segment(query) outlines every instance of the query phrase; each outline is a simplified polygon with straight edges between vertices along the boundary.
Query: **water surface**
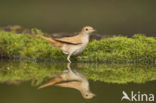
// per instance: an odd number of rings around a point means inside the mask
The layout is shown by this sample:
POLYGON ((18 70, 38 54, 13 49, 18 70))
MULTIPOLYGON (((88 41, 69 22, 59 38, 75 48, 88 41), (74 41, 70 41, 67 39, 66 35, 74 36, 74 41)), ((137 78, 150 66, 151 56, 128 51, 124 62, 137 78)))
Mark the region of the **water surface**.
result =
MULTIPOLYGON (((122 91, 129 93, 133 90, 136 94, 139 90, 142 93, 152 94, 156 94, 156 88, 155 90, 156 82, 156 65, 148 65, 113 64, 109 64, 79 63, 75 63, 71 64, 71 69, 78 71, 84 75, 88 81, 90 89, 96 96, 91 99, 84 99, 80 92, 77 90, 72 88, 68 88, 55 86, 51 86, 40 89, 36 89, 41 85, 46 83, 55 75, 61 75, 64 70, 68 70, 67 68, 67 64, 62 62, 58 63, 48 62, 42 62, 10 61, 0 61, 0 92, 1 90, 0 99, 0 103, 63 103, 105 103, 117 103, 121 102, 122 91)), ((128 102, 127 100, 123 100, 124 103, 128 102)))

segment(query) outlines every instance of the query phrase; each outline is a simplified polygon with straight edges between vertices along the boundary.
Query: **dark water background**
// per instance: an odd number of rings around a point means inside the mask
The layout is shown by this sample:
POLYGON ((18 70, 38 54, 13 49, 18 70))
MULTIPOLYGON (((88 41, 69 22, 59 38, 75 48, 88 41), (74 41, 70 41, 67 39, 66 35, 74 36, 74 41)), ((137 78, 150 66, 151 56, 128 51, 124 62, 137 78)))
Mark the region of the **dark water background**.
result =
MULTIPOLYGON (((97 96, 90 100, 87 100, 83 99, 79 92, 75 90, 67 88, 55 87, 48 87, 44 89, 40 90, 37 90, 36 87, 31 87, 29 83, 24 83, 20 85, 11 85, 1 84, 0 87, 1 94, 0 95, 0 99, 1 103, 129 103, 129 102, 125 100, 121 102, 122 92, 123 90, 127 92, 128 93, 130 93, 132 90, 137 93, 139 90, 141 93, 145 93, 149 94, 151 93, 156 94, 156 90, 155 85, 156 87, 156 83, 155 81, 146 83, 144 84, 140 84, 130 83, 122 85, 117 84, 105 83, 96 81, 98 82, 96 82, 90 81, 91 88, 92 90, 96 95, 97 96)), ((141 103, 143 102, 139 102, 137 103, 141 103)))
POLYGON ((143 33, 147 35, 156 35, 156 15, 155 10, 156 12, 156 5, 155 7, 156 1, 154 0, 125 0, 127 1, 121 0, 97 0, 99 1, 91 0, 76 0, 78 1, 72 0, 37 0, 39 1, 33 0, 2 0, 4 1, 0 1, 0 26, 15 25, 20 25, 26 27, 24 28, 29 28, 36 27, 41 29, 45 32, 53 33, 56 32, 70 32, 68 33, 76 32, 80 31, 81 28, 86 25, 90 25, 94 27, 100 35, 101 34, 114 34, 131 35, 135 33, 143 33))

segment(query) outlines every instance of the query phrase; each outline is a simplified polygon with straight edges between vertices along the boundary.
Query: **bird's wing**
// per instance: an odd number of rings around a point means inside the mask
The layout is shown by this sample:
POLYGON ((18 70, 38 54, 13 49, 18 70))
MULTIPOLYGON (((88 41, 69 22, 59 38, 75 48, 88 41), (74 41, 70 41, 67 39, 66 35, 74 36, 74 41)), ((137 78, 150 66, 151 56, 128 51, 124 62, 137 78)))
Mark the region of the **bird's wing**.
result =
POLYGON ((38 36, 40 37, 51 42, 60 47, 63 45, 59 42, 49 37, 47 37, 40 35, 42 36, 38 36))
POLYGON ((65 87, 77 89, 79 90, 81 86, 81 82, 79 81, 71 81, 67 82, 62 82, 55 84, 56 86, 65 87))
POLYGON ((44 88, 48 86, 51 86, 59 82, 63 81, 64 80, 60 77, 55 77, 55 78, 51 80, 47 83, 40 86, 38 89, 44 88))
POLYGON ((75 45, 82 44, 82 42, 79 36, 74 36, 72 37, 68 37, 58 38, 54 38, 54 40, 64 43, 71 44, 75 45))

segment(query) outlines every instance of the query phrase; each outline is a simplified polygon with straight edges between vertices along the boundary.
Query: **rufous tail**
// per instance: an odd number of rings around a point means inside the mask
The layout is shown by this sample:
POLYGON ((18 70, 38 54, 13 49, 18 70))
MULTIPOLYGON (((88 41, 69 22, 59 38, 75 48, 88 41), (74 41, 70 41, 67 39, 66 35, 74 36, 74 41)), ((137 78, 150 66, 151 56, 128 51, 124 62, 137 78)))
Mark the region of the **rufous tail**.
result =
POLYGON ((55 40, 51 38, 40 35, 40 37, 53 43, 57 46, 60 47, 62 46, 62 42, 61 44, 60 42, 55 40))
POLYGON ((39 89, 49 86, 55 85, 57 83, 62 81, 62 78, 61 77, 57 77, 47 83, 43 85, 42 85, 37 89, 39 89))

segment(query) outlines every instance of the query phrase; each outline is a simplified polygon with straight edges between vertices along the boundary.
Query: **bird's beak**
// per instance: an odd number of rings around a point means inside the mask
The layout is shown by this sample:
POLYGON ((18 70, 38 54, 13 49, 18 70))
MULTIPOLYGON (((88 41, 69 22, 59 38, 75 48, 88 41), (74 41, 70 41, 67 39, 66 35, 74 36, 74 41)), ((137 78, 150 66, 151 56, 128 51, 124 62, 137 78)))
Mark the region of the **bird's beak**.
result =
POLYGON ((93 29, 90 31, 94 32, 97 30, 93 29))

